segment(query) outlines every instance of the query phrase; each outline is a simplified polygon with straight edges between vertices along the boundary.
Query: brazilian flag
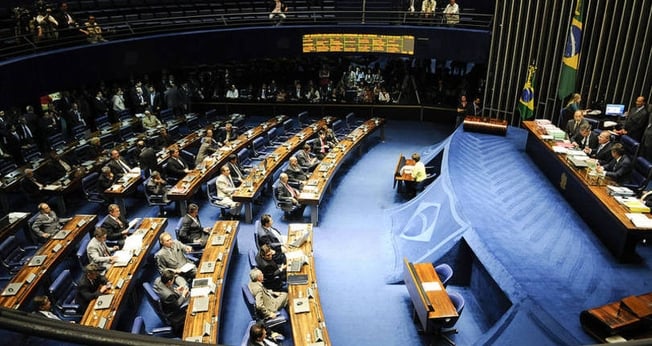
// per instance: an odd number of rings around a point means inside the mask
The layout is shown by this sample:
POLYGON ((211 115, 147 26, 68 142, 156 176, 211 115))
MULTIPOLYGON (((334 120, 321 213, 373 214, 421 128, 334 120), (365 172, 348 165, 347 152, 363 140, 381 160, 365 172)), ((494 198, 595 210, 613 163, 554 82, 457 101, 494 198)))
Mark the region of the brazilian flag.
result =
POLYGON ((527 78, 520 97, 518 107, 519 112, 522 119, 525 120, 533 117, 534 113, 534 75, 537 68, 531 64, 528 68, 527 78))
POLYGON ((575 91, 576 77, 579 64, 582 32, 583 24, 583 16, 582 1, 578 0, 577 1, 566 43, 562 60, 562 68, 558 91, 558 98, 562 100, 575 91))

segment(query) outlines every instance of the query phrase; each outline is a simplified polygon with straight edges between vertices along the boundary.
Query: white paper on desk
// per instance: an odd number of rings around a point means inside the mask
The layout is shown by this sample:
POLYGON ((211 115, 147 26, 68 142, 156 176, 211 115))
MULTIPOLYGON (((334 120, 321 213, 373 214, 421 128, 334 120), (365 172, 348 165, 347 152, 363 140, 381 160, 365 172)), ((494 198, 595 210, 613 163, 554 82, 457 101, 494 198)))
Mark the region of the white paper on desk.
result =
POLYGON ((12 223, 21 218, 26 216, 27 213, 21 212, 10 212, 8 215, 9 222, 12 223))
POLYGON ((118 267, 127 265, 132 257, 132 253, 129 251, 122 250, 118 250, 112 255, 116 257, 116 260, 114 264, 114 265, 118 267))
POLYGON ((211 292, 211 287, 207 286, 203 286, 205 287, 195 287, 191 289, 190 294, 191 297, 197 297, 208 296, 211 292))
POLYGON ((313 193, 318 191, 318 187, 317 186, 307 185, 303 187, 303 190, 304 192, 313 193))
POLYGON ((300 259, 304 257, 305 257, 305 253, 301 250, 295 250, 293 251, 285 252, 285 255, 288 262, 289 262, 296 259, 300 259))
POLYGON ((632 222, 636 227, 641 228, 652 229, 652 219, 649 218, 646 214, 638 213, 626 213, 625 216, 632 221, 632 222))
POLYGON ((58 185, 49 184, 43 187, 44 190, 54 191, 59 190, 61 186, 59 185, 58 185))
POLYGON ((122 251, 128 252, 128 253, 132 254, 140 252, 142 245, 143 237, 135 234, 130 236, 125 239, 125 243, 122 251))
POLYGON ((552 148, 555 153, 565 154, 569 151, 568 150, 566 147, 554 145, 552 148))
POLYGON ((603 126, 603 128, 613 127, 617 125, 618 125, 618 123, 613 121, 604 121, 603 126))
POLYGON ((442 290, 441 285, 439 282, 435 281, 433 282, 426 282, 422 283, 422 288, 423 286, 424 291, 440 291, 442 290))
POLYGON ((185 263, 180 269, 179 267, 180 272, 181 272, 185 273, 190 271, 194 269, 195 267, 195 265, 191 263, 185 263))
MULTIPOLYGON (((288 228, 290 232, 302 231, 306 232, 305 231, 309 230, 309 225, 311 224, 301 223, 292 223, 288 225, 288 228)), ((287 236, 285 240, 287 241, 287 236)))

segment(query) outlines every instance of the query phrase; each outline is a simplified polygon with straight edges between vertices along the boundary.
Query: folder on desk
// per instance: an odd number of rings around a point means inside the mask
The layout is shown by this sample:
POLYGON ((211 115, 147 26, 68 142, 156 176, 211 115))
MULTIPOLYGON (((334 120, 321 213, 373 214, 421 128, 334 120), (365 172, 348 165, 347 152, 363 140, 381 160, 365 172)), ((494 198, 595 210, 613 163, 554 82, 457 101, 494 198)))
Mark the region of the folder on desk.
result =
POLYGON ((305 298, 294 298, 293 301, 294 312, 297 313, 301 313, 308 312, 310 311, 310 307, 308 298, 304 297, 305 298))
POLYGON ((71 231, 67 230, 60 230, 52 236, 52 239, 61 240, 61 239, 65 239, 70 232, 71 234, 71 231))
POLYGON ((224 244, 226 240, 226 236, 222 235, 218 235, 214 237, 213 238, 211 244, 211 245, 215 246, 224 244))
POLYGON ((22 282, 18 283, 14 283, 8 284, 4 291, 2 292, 1 296, 13 296, 17 294, 23 284, 22 282))
POLYGON ((39 266, 44 262, 47 257, 47 255, 39 255, 32 257, 32 258, 28 264, 29 267, 38 266, 39 266))
POLYGON ((95 310, 100 310, 109 308, 114 296, 113 294, 105 294, 107 295, 102 295, 97 298, 94 307, 95 310))

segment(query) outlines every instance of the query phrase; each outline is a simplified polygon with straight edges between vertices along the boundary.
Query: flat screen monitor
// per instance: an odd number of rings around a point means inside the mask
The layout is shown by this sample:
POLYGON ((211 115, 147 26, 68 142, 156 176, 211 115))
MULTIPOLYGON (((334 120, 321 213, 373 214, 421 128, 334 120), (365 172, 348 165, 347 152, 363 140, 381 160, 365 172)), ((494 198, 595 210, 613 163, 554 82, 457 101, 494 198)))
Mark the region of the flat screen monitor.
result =
POLYGON ((620 116, 624 114, 625 106, 626 105, 620 104, 607 104, 605 110, 605 115, 612 116, 620 116))

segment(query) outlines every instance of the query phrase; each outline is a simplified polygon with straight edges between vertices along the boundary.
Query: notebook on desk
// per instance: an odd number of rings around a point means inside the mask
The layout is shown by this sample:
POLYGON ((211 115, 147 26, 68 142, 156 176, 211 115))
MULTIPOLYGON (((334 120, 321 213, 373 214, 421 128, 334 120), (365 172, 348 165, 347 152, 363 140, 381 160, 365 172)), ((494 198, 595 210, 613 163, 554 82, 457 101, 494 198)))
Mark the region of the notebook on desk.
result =
POLYGON ((32 257, 32 258, 28 264, 29 267, 38 266, 39 266, 44 262, 47 257, 47 255, 39 255, 32 257))
POLYGON ((209 296, 199 296, 201 297, 196 297, 194 298, 192 311, 193 313, 202 312, 208 311, 209 300, 209 296))
POLYGON ((18 283, 14 283, 8 284, 4 291, 3 291, 1 295, 4 296, 13 296, 17 294, 23 284, 22 282, 18 283))
POLYGON ((94 307, 95 310, 100 310, 109 308, 114 296, 113 294, 105 294, 107 295, 102 295, 97 298, 94 307))
POLYGON ((216 246, 222 245, 224 244, 226 240, 226 236, 222 235, 218 235, 214 237, 213 238, 211 244, 211 245, 216 246))
POLYGON ((304 297, 305 298, 294 298, 293 301, 294 312, 297 313, 303 313, 308 312, 310 311, 310 307, 308 298, 304 297))
POLYGON ((306 274, 296 274, 292 275, 288 275, 287 280, 288 284, 295 285, 300 285, 307 284, 308 282, 308 275, 306 274))
POLYGON ((60 230, 52 236, 52 239, 61 240, 61 239, 65 239, 67 236, 71 231, 67 230, 60 230))

